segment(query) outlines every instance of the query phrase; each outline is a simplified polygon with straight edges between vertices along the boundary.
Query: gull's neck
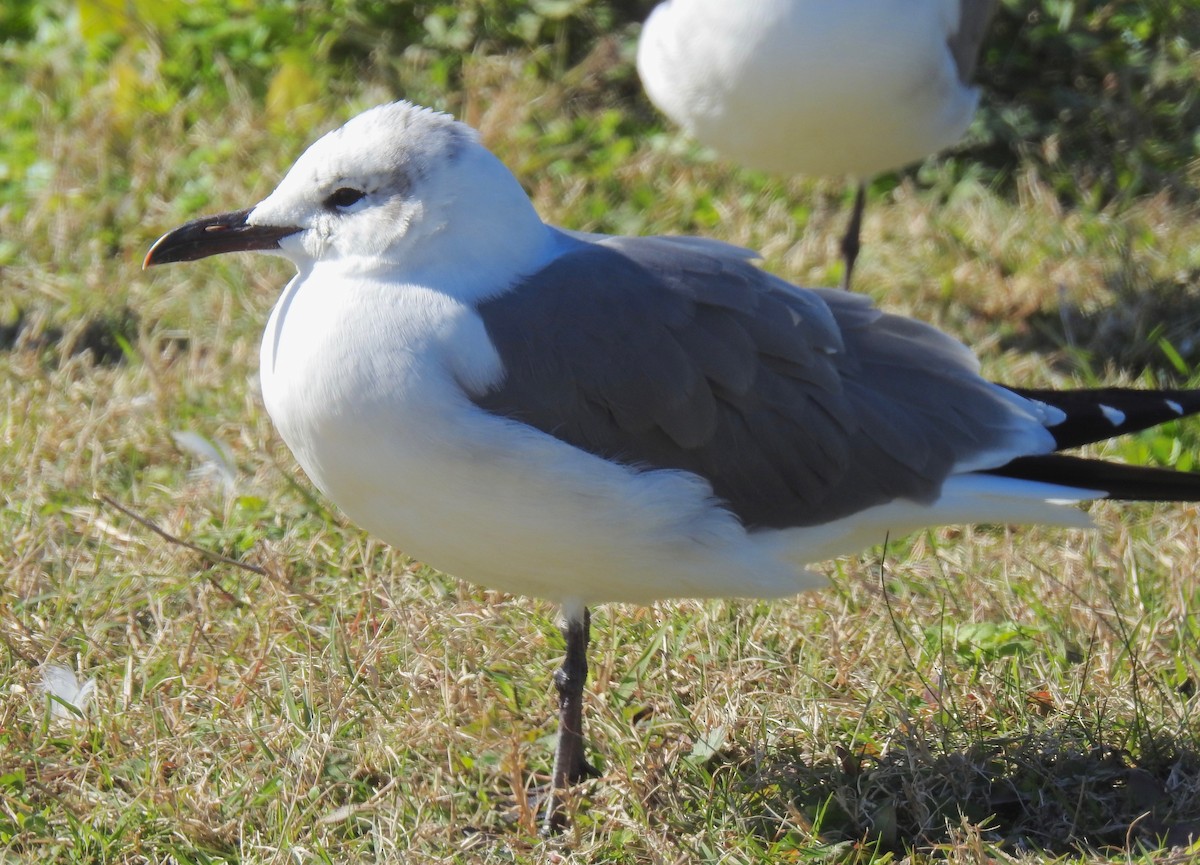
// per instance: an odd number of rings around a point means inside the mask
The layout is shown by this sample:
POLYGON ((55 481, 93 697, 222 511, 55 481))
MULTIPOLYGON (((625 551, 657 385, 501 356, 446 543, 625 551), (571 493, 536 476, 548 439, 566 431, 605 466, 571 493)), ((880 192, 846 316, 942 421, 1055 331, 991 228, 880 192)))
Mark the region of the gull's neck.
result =
POLYGON ((559 255, 563 249, 562 236, 539 220, 518 226, 502 215, 481 225, 465 225, 460 221, 447 231, 429 239, 414 255, 392 265, 380 277, 391 283, 402 283, 430 288, 471 306, 503 293, 521 278, 539 270, 559 255))

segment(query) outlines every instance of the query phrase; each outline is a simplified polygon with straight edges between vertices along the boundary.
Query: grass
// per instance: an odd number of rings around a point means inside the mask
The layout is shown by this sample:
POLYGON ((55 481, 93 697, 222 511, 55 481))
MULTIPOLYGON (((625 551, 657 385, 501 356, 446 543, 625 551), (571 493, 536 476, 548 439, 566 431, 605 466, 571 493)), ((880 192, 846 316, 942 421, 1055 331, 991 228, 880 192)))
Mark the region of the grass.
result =
MULTIPOLYGON (((256 98, 235 95, 220 113, 202 112, 199 94, 131 126, 105 98, 81 99, 31 122, 40 164, 0 209, 3 419, 0 439, 0 860, 47 862, 925 862, 1186 862, 1200 855, 1200 581, 1200 531, 1195 506, 1094 506, 1095 533, 993 527, 937 529, 825 566, 830 589, 770 604, 732 601, 601 608, 595 621, 585 729, 604 778, 581 786, 573 830, 562 839, 539 839, 528 786, 550 770, 552 675, 561 646, 551 606, 487 591, 437 573, 362 534, 312 491, 272 429, 256 393, 257 338, 288 267, 264 258, 233 258, 143 275, 137 264, 156 235, 198 212, 241 207, 260 199, 318 129, 264 126, 256 98), (81 722, 54 719, 38 684, 44 663, 65 664, 98 683, 94 703, 81 722), (171 437, 184 430, 227 445, 237 473, 232 490, 194 472, 201 461, 171 437), (174 536, 261 570, 219 564, 159 536, 96 496, 107 496, 174 536)), ((1200 226, 1193 207, 1163 194, 1100 210, 1064 209, 1030 164, 1009 196, 933 165, 877 187, 867 217, 858 286, 887 306, 937 323, 977 348, 990 377, 1028 384, 1196 382, 1200 226)), ((546 219, 588 231, 702 233, 763 250, 767 267, 804 283, 837 282, 836 245, 848 198, 839 183, 738 173, 669 131, 648 129, 646 105, 605 95, 604 82, 628 57, 591 58, 561 85, 525 77, 522 57, 476 58, 465 66, 463 92, 443 95, 521 177, 546 219)), ((1102 448, 1106 456, 1189 467, 1200 442, 1194 423, 1102 448)), ((313 112, 325 128, 396 92, 368 82, 349 104, 328 98, 313 112)))

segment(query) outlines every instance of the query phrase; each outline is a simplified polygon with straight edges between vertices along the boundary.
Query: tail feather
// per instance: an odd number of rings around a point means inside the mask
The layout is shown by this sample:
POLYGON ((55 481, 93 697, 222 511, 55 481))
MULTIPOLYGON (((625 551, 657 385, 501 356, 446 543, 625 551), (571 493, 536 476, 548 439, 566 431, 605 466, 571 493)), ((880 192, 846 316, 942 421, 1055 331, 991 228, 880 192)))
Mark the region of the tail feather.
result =
POLYGON ((987 474, 1102 492, 1110 499, 1125 501, 1153 501, 1200 502, 1200 473, 1183 472, 1160 468, 1137 466, 1057 454, 1016 458, 1002 467, 988 470, 987 474))
POLYGON ((1056 449, 1067 449, 1146 429, 1165 422, 1200 412, 1200 390, 1144 390, 1116 387, 1057 391, 1009 387, 1008 389, 1023 397, 1045 403, 1061 410, 1067 416, 1064 421, 1047 429, 1055 437, 1056 449))

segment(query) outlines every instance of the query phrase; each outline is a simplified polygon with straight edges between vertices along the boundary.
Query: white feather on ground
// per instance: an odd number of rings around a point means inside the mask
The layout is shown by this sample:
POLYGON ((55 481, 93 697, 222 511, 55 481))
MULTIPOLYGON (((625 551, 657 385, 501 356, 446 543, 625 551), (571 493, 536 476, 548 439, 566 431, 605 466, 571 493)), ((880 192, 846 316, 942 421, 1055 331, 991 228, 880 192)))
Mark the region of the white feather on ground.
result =
POLYGON ((42 676, 41 689, 49 699, 51 717, 58 720, 82 721, 95 694, 96 682, 95 678, 89 679, 81 684, 72 669, 63 665, 47 664, 42 667, 42 676))

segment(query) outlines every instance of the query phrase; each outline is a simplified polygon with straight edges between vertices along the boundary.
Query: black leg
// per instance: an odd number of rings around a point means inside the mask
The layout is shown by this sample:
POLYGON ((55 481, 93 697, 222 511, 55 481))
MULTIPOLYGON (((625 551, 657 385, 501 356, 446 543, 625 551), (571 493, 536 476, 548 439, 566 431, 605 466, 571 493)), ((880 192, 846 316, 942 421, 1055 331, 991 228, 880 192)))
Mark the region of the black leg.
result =
POLYGON ((841 244, 841 248, 845 265, 842 288, 846 290, 850 289, 852 271, 860 249, 860 235, 863 211, 865 204, 865 183, 860 181, 856 194, 851 217, 841 244))
POLYGON ((559 727, 556 753, 544 827, 546 833, 558 832, 565 825, 563 794, 574 782, 600 774, 585 760, 582 730, 582 708, 584 688, 587 676, 587 651, 590 627, 590 615, 585 607, 581 617, 568 619, 563 629, 566 645, 566 654, 562 665, 555 675, 555 683, 559 696, 559 727))

